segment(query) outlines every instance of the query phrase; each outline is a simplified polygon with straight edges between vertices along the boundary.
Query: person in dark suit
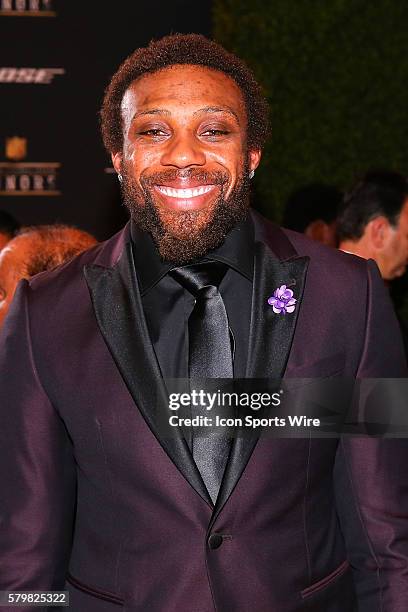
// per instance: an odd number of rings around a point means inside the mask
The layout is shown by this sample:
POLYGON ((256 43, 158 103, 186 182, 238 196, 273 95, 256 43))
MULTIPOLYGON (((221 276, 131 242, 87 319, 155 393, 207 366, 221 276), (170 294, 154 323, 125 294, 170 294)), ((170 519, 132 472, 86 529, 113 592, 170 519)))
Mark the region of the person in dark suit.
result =
POLYGON ((365 173, 347 192, 337 220, 340 243, 339 248, 344 251, 367 259, 371 258, 377 263, 381 275, 389 289, 391 298, 394 303, 402 334, 406 354, 408 357, 408 331, 406 319, 401 311, 401 302, 406 301, 406 283, 397 281, 405 276, 408 262, 408 178, 396 171, 372 169, 365 173))
POLYGON ((221 611, 294 612, 403 611, 408 603, 408 538, 406 477, 407 441, 364 437, 270 438, 255 428, 246 436, 230 436, 222 427, 203 436, 197 429, 172 428, 168 419, 168 380, 331 378, 341 375, 360 378, 405 377, 407 372, 397 324, 375 263, 324 247, 295 232, 283 230, 248 209, 248 191, 267 132, 267 108, 253 75, 239 59, 200 35, 172 35, 135 51, 121 66, 108 87, 102 109, 102 133, 120 181, 132 220, 115 236, 55 270, 21 282, 2 331, 0 358, 0 483, 0 590, 68 589, 73 612, 200 612, 221 611))
POLYGON ((377 264, 384 281, 391 281, 404 275, 408 264, 408 177, 394 171, 386 170, 370 170, 355 183, 346 194, 337 221, 339 240, 339 248, 344 251, 367 259, 372 258, 377 264))

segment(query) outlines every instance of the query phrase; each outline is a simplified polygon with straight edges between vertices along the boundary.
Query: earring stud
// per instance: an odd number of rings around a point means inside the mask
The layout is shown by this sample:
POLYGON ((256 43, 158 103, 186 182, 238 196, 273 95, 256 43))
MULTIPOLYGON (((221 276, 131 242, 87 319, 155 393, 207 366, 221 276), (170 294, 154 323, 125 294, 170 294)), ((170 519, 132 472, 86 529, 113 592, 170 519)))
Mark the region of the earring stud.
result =
POLYGON ((119 182, 121 183, 123 182, 123 178, 121 174, 122 173, 118 173, 117 177, 118 177, 119 182))
POLYGON ((252 169, 249 173, 249 179, 252 179, 254 177, 255 171, 253 170, 252 169))

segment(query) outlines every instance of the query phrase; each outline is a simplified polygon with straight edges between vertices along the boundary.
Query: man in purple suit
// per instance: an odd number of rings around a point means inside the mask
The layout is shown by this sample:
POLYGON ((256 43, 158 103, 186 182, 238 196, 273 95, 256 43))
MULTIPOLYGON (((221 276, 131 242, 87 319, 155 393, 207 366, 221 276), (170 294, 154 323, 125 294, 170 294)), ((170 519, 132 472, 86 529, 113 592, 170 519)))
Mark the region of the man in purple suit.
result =
POLYGON ((406 611, 408 604, 407 441, 366 437, 272 438, 254 429, 249 435, 231 437, 221 428, 206 435, 166 425, 167 379, 270 379, 351 377, 360 379, 406 377, 406 367, 397 324, 375 264, 322 246, 296 233, 281 229, 249 211, 249 183, 258 165, 267 131, 267 107, 252 74, 240 60, 199 35, 174 35, 137 50, 121 66, 108 87, 102 109, 102 130, 132 221, 114 237, 59 268, 20 284, 1 336, 0 369, 1 412, 0 591, 68 589, 74 612, 211 612, 293 612, 406 611))

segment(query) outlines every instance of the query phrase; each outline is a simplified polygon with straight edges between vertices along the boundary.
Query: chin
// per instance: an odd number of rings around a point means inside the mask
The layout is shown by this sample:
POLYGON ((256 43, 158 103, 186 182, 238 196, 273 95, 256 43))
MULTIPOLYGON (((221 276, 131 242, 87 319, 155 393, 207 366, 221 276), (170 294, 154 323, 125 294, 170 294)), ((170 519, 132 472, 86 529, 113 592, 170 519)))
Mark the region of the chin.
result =
POLYGON ((157 210, 164 232, 180 240, 192 239, 200 234, 212 221, 215 211, 215 205, 198 211, 193 211, 189 210, 183 211, 172 211, 161 208, 157 210))
POLYGON ((192 208, 186 210, 170 208, 149 190, 142 194, 124 172, 122 187, 124 202, 128 209, 133 220, 142 230, 150 233, 163 260, 181 265, 186 264, 206 255, 210 251, 219 247, 233 227, 247 216, 249 204, 249 180, 245 172, 238 182, 228 198, 221 193, 215 198, 205 202, 205 206, 192 208))

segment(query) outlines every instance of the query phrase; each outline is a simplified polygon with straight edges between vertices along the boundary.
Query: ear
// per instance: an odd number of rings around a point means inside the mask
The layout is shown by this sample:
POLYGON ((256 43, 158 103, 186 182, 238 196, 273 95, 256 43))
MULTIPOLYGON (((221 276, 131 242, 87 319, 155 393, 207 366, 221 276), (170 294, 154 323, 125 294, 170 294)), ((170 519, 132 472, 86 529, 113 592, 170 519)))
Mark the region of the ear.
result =
POLYGON ((113 166, 117 174, 121 174, 122 162, 122 152, 119 151, 115 153, 111 153, 111 157, 113 166))
POLYGON ((249 151, 248 157, 248 161, 249 169, 255 171, 257 168, 260 162, 262 153, 260 149, 253 149, 249 151))
POLYGON ((382 249, 386 241, 390 227, 390 224, 387 218, 383 216, 378 216, 369 222, 368 227, 367 227, 371 241, 373 245, 376 249, 382 249))

